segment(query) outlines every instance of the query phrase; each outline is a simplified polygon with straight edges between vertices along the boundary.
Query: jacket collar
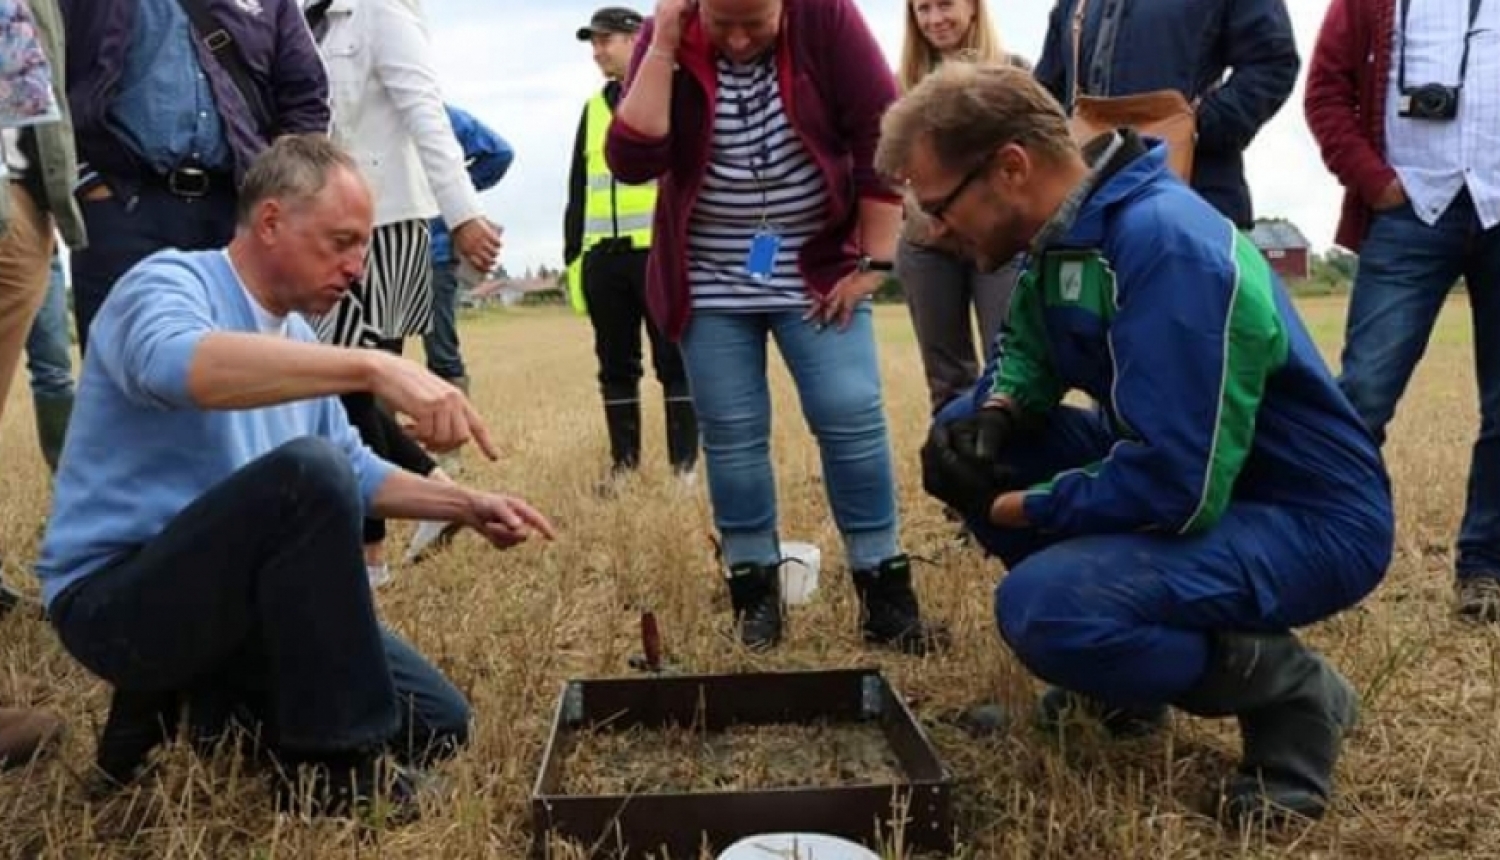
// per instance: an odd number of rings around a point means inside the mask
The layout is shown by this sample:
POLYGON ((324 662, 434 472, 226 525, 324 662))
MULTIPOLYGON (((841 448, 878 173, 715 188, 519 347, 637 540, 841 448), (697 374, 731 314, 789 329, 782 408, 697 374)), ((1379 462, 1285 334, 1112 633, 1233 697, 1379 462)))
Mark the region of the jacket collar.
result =
POLYGON ((1036 254, 1053 247, 1096 247, 1103 242, 1108 210, 1167 172, 1165 142, 1141 138, 1134 130, 1123 129, 1090 142, 1084 149, 1084 158, 1091 166, 1091 171, 1038 234, 1031 252, 1036 254))

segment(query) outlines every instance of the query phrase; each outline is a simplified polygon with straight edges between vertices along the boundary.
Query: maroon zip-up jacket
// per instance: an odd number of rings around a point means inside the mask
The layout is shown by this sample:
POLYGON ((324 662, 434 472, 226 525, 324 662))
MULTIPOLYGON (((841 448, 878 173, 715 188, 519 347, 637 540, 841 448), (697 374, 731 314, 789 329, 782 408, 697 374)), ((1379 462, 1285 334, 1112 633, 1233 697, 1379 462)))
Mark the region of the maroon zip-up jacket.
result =
MULTIPOLYGON (((801 249, 798 264, 809 291, 824 296, 855 267, 859 253, 857 232, 859 201, 868 198, 899 204, 900 198, 872 166, 883 113, 898 95, 893 73, 852 0, 784 0, 781 28, 775 49, 779 90, 790 123, 823 176, 829 193, 826 223, 801 249)), ((709 159, 717 84, 714 50, 695 14, 686 22, 672 83, 670 133, 660 138, 646 136, 616 117, 606 139, 605 157, 616 178, 625 183, 659 182, 647 281, 648 304, 654 319, 669 338, 680 341, 692 310, 686 259, 688 225, 709 159)), ((647 21, 638 40, 628 80, 632 82, 651 42, 655 21, 647 21)))
POLYGON ((1372 213, 1370 205, 1397 175, 1386 159, 1385 114, 1390 71, 1395 9, 1395 0, 1332 0, 1326 13, 1308 72, 1304 97, 1305 117, 1327 166, 1346 189, 1335 242, 1357 252, 1368 231, 1372 213))

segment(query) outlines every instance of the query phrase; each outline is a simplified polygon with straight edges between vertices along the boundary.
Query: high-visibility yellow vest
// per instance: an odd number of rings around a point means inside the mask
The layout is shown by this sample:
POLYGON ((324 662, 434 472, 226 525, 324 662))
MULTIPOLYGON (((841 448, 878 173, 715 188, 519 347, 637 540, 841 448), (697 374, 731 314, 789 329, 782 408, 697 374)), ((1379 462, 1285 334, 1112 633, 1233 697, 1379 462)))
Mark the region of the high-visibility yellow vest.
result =
POLYGON ((638 185, 629 185, 618 182, 610 171, 604 155, 605 141, 612 114, 602 91, 592 96, 587 105, 584 137, 586 177, 582 254, 568 267, 567 279, 571 304, 577 312, 583 313, 587 310, 582 288, 582 259, 589 249, 602 240, 629 238, 637 249, 649 249, 651 242, 651 224, 656 198, 655 182, 638 185))

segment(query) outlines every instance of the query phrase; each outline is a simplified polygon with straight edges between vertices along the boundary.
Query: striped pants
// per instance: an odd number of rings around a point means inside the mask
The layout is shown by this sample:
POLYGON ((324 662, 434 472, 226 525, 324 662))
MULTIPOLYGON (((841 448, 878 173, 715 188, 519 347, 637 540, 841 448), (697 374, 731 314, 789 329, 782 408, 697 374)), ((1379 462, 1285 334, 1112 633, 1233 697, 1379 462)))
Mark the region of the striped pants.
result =
POLYGON ((432 314, 431 254, 429 224, 424 218, 379 225, 375 228, 366 263, 366 278, 354 287, 332 311, 311 321, 321 341, 332 345, 374 347, 384 342, 425 334, 431 326, 432 314))

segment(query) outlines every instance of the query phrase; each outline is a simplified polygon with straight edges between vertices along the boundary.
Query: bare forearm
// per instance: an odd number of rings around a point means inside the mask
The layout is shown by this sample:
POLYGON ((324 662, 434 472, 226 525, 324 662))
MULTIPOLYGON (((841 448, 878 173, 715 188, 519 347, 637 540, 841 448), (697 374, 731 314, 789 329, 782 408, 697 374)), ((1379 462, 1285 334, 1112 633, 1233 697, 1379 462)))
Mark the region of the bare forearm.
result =
POLYGON ((672 88, 675 61, 671 52, 652 46, 643 53, 630 86, 617 108, 616 113, 620 120, 640 134, 651 137, 664 137, 671 132, 670 114, 671 110, 672 88))
POLYGON ((214 332, 204 337, 194 351, 188 373, 188 391, 196 404, 205 409, 246 409, 370 389, 377 356, 368 351, 305 343, 274 337, 244 333, 214 332))
POLYGON ((372 501, 372 513, 380 518, 433 520, 452 522, 464 522, 473 508, 469 491, 455 484, 418 475, 397 469, 381 484, 372 501))
POLYGON ((861 199, 859 205, 858 235, 862 251, 872 258, 880 260, 893 260, 896 252, 896 247, 901 228, 901 209, 898 203, 881 200, 861 199))

